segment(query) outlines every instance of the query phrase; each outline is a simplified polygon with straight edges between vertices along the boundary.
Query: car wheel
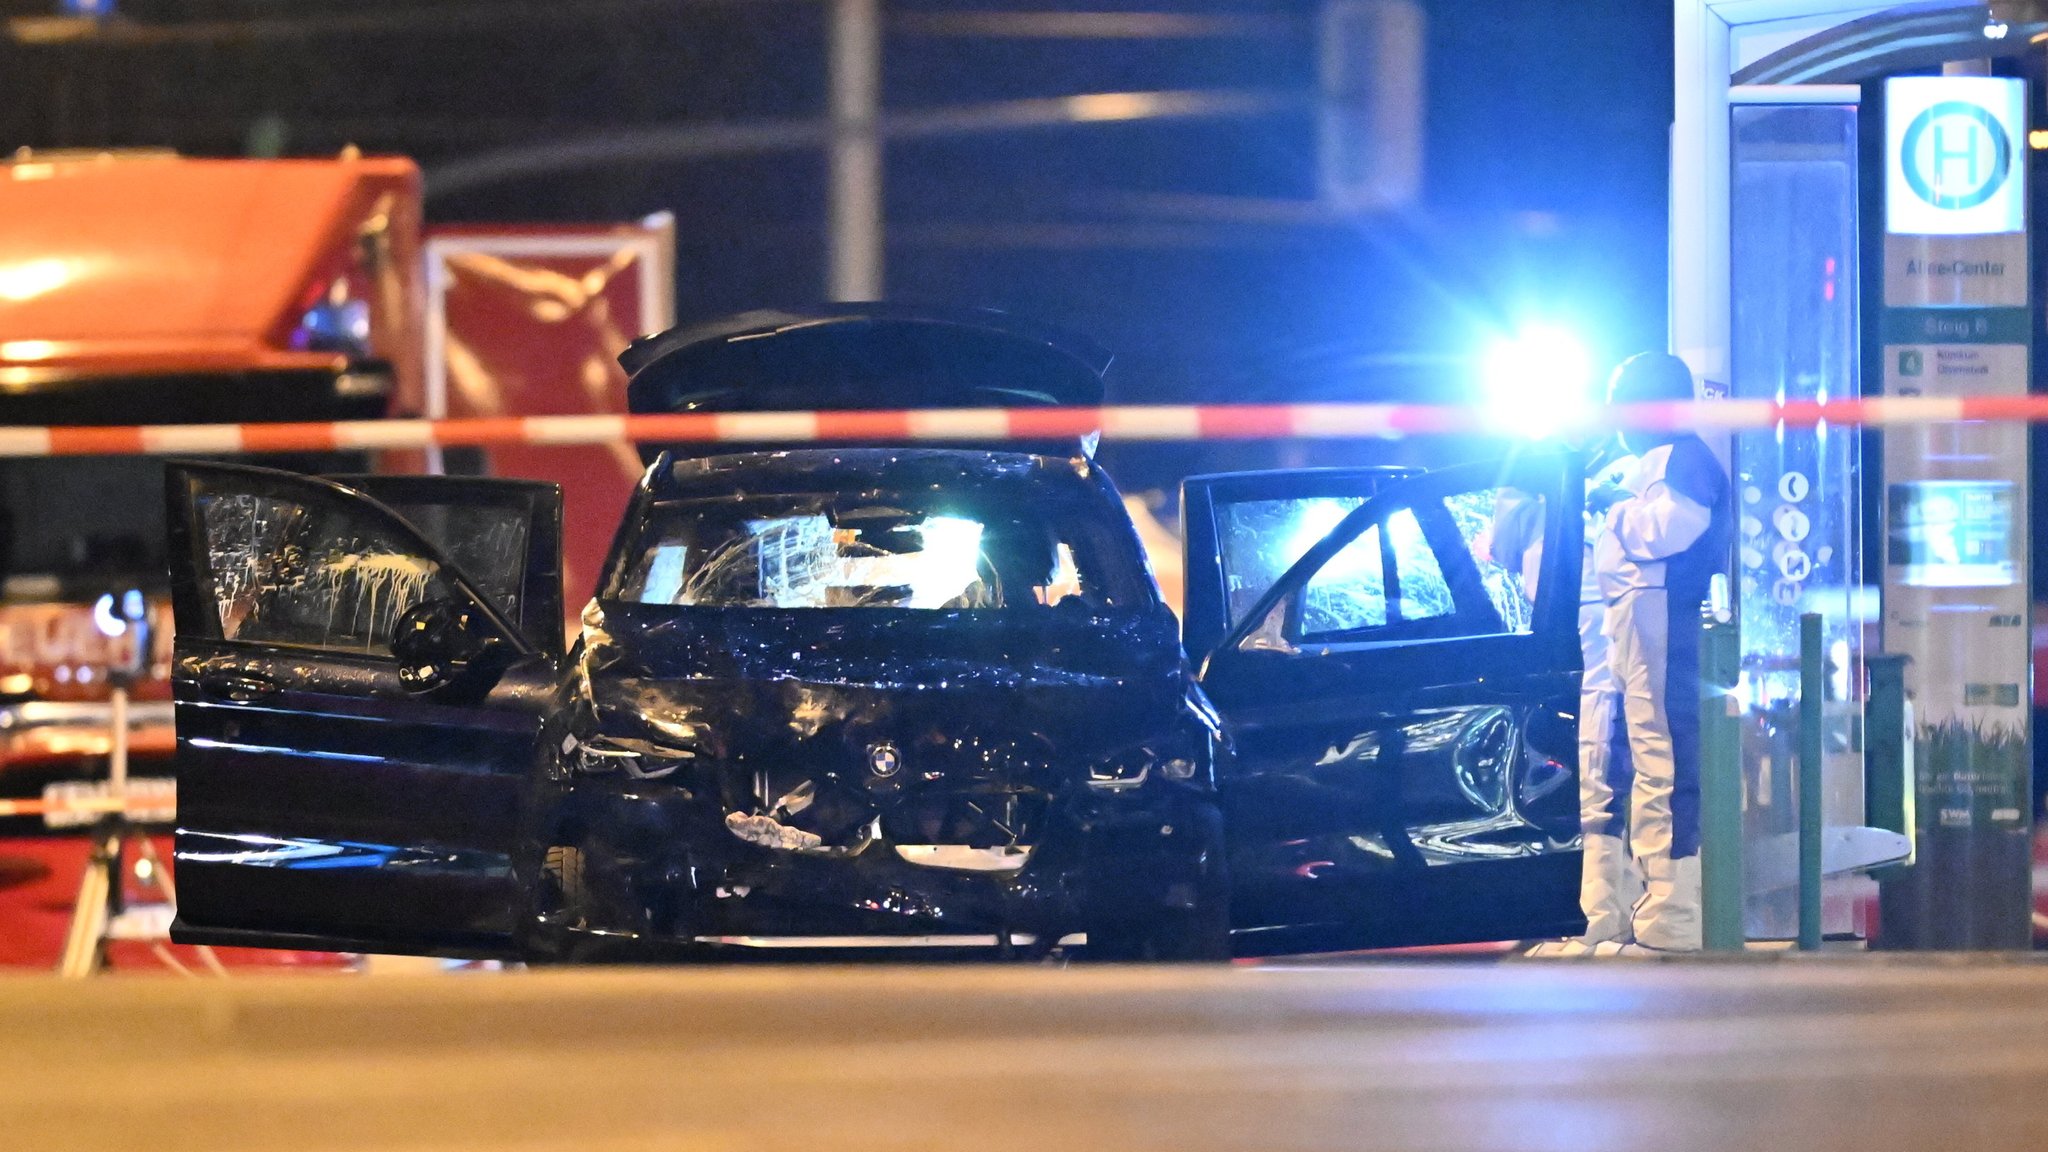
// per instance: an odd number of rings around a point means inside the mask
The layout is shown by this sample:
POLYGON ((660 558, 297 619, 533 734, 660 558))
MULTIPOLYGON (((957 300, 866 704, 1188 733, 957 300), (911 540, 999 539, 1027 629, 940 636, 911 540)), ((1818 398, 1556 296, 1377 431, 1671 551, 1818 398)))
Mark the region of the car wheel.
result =
POLYGON ((548 848, 544 856, 542 874, 553 908, 566 926, 581 927, 587 922, 590 905, 590 897, 585 878, 585 855, 580 847, 559 845, 548 848))
POLYGON ((632 960, 639 957, 632 943, 585 931, 604 922, 587 870, 588 854, 579 846, 558 845, 549 847, 544 854, 541 875, 546 908, 553 913, 554 924, 543 933, 544 945, 533 952, 529 962, 583 964, 612 963, 632 960))

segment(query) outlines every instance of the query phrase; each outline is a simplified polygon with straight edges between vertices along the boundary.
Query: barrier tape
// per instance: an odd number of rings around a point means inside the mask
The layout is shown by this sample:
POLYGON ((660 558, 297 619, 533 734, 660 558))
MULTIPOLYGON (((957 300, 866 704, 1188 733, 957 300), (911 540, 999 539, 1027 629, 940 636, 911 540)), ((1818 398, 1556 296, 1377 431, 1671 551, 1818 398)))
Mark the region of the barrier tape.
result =
POLYGON ((0 817, 43 817, 46 826, 55 829, 89 826, 105 815, 123 812, 135 823, 172 823, 176 810, 176 779, 165 777, 130 777, 125 797, 113 797, 107 781, 64 781, 47 784, 39 799, 0 799, 0 817))
MULTIPOLYGON (((0 800, 0 817, 41 816, 69 814, 95 815, 127 810, 131 802, 110 797, 56 801, 40 800, 0 800)), ((133 805, 138 808, 155 807, 154 805, 137 802, 133 805)))
MULTIPOLYGON (((669 443, 947 442, 1067 439, 1099 432, 1108 440, 1160 441, 1402 438, 1415 435, 1457 433, 1497 435, 1519 434, 1530 415, 1468 405, 1332 403, 1283 405, 1117 406, 1066 408, 747 412, 646 415, 583 415, 335 422, 0 428, 0 457, 112 454, 205 455, 528 445, 589 445, 628 442, 669 443)), ((2048 395, 1854 398, 1823 401, 1712 400, 1615 406, 1561 430, 1732 430, 1829 425, 1886 427, 1971 421, 2048 422, 2048 395)))

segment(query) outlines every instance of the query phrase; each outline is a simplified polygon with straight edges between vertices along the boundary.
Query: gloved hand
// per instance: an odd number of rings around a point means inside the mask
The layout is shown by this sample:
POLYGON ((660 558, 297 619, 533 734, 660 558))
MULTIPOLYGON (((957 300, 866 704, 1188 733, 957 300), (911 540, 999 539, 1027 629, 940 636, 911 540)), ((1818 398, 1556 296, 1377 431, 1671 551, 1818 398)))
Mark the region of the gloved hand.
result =
POLYGON ((1586 507, 1589 514, 1598 517, 1604 517, 1614 505, 1630 497, 1631 493, 1623 486, 1613 483, 1604 483, 1588 491, 1586 499, 1586 507))

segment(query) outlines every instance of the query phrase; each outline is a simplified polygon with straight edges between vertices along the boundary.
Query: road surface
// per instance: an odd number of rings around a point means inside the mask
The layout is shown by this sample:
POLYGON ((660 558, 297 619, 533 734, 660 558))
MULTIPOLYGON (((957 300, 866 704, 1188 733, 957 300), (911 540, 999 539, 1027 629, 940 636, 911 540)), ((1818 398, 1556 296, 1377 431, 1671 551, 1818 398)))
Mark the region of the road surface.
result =
POLYGON ((1745 962, 1411 963, 1179 970, 915 968, 548 972, 376 978, 329 976, 212 981, 133 977, 65 985, 40 976, 0 980, 0 1149, 38 1152, 77 1148, 184 1152, 367 1152, 712 1149, 1152 1150, 1363 1148, 1587 1152, 1596 1149, 2037 1149, 2048 1145, 2048 967, 2018 962, 1896 962, 1859 957, 1745 962))

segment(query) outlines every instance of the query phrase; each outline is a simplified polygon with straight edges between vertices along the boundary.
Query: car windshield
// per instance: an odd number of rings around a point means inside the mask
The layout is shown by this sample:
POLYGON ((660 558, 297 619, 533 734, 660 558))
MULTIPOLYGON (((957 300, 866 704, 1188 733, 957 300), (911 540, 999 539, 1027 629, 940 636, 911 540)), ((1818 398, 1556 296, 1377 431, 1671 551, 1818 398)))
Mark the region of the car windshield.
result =
POLYGON ((1136 602, 1144 579, 1134 556, 1117 547, 1109 523, 1070 506, 999 501, 953 501, 928 492, 923 499, 869 493, 754 496, 673 501, 658 504, 618 573, 612 598, 675 606, 793 609, 880 608, 927 610, 1023 609, 1055 606, 1106 608, 1136 602))

